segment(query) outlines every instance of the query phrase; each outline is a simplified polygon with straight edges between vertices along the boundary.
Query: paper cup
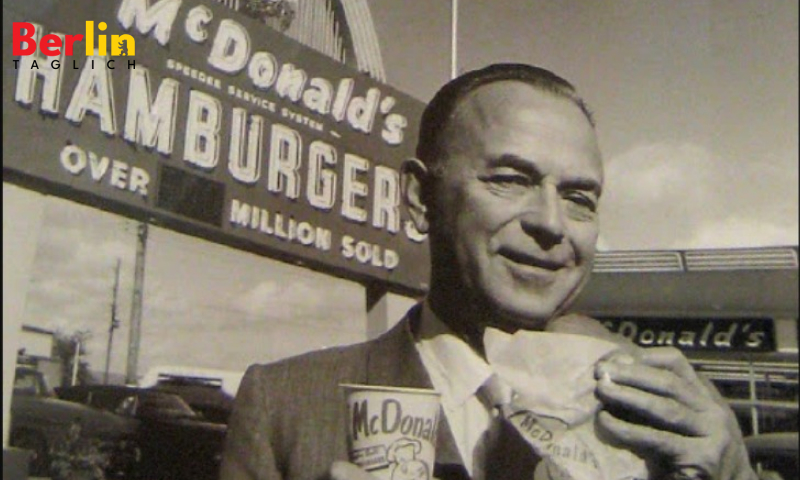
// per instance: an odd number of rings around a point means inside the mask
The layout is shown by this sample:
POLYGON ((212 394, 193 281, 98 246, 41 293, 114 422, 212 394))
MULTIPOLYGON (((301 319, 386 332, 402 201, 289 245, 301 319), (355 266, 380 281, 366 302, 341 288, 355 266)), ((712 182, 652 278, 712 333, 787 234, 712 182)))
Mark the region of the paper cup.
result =
POLYGON ((432 480, 435 457, 435 448, 440 411, 439 394, 433 390, 349 384, 342 384, 348 407, 347 437, 350 461, 368 471, 377 478, 384 480, 432 480))

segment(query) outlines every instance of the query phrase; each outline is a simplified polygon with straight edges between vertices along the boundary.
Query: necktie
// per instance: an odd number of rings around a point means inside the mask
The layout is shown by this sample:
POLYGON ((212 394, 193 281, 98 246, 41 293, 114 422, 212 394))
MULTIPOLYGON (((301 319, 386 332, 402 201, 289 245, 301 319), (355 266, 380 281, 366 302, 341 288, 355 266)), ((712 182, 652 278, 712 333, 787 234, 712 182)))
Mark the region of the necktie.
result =
POLYGON ((479 396, 492 408, 493 418, 490 426, 481 441, 482 451, 478 453, 484 475, 485 480, 515 480, 520 479, 529 480, 534 478, 534 472, 540 459, 531 446, 525 440, 514 425, 506 419, 506 415, 512 402, 513 393, 510 388, 501 381, 496 376, 492 376, 479 390, 479 396))

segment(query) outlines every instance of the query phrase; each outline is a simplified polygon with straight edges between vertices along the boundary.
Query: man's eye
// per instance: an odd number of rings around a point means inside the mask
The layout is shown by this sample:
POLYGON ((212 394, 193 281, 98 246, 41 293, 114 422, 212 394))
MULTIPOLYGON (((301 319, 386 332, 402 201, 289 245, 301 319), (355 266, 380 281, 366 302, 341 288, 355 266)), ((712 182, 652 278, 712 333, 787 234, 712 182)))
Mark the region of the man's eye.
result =
POLYGON ((532 185, 532 181, 528 176, 516 174, 498 174, 490 176, 486 180, 490 183, 506 186, 522 186, 526 187, 532 185))
POLYGON ((581 192, 569 192, 564 195, 565 199, 571 202, 577 206, 590 210, 591 212, 595 212, 597 208, 597 203, 594 199, 587 195, 581 192))

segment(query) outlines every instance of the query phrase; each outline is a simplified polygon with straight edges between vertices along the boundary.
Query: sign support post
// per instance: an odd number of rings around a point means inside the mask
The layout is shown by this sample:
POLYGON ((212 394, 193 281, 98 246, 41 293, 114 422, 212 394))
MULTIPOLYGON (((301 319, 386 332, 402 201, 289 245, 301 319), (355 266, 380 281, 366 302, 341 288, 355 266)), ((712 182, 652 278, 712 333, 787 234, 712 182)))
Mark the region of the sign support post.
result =
POLYGON ((370 282, 365 285, 367 316, 367 339, 372 339, 376 338, 385 332, 388 327, 388 290, 382 284, 375 282, 370 282))

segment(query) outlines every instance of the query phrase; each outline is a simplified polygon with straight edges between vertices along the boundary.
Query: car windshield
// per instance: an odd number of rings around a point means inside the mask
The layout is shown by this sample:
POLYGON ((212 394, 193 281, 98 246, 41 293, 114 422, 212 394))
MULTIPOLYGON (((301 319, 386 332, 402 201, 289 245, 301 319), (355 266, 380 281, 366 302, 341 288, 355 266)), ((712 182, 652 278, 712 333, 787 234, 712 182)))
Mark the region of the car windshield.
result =
POLYGON ((142 416, 167 417, 197 418, 198 414, 186 403, 178 395, 164 394, 154 394, 142 395, 139 407, 139 412, 142 416))

